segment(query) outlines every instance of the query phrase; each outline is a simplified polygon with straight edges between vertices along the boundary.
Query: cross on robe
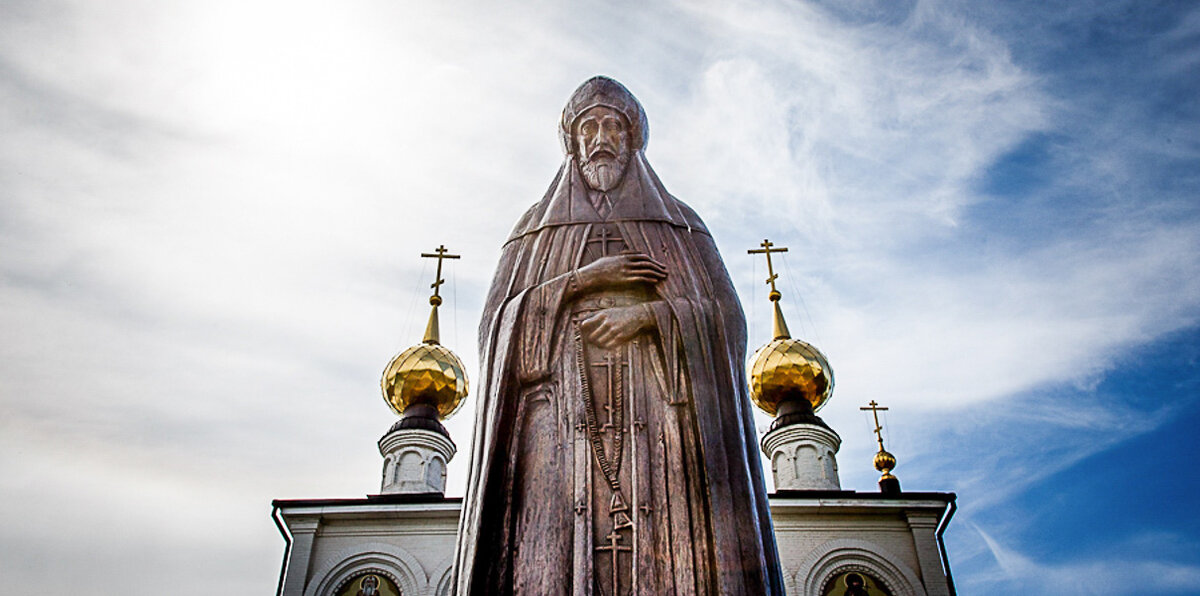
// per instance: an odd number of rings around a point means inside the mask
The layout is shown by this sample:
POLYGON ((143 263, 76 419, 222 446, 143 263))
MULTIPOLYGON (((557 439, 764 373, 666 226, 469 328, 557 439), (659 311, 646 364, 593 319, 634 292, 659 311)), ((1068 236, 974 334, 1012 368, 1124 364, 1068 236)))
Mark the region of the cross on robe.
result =
POLYGON ((619 575, 618 556, 620 552, 631 552, 633 547, 620 544, 621 537, 616 528, 607 535, 608 544, 596 547, 596 551, 608 551, 612 559, 612 592, 614 596, 620 594, 619 585, 619 575))
POLYGON ((603 362, 590 364, 594 367, 601 367, 605 369, 605 375, 608 399, 604 407, 607 413, 607 420, 601 427, 602 432, 607 432, 615 427, 615 396, 613 390, 615 385, 614 380, 614 372, 619 375, 623 366, 627 365, 623 360, 620 362, 614 362, 613 354, 606 354, 603 362))
POLYGON ((623 243, 624 239, 610 231, 607 226, 601 225, 596 233, 597 237, 590 237, 585 244, 600 243, 601 253, 601 257, 609 255, 608 245, 611 243, 623 243))

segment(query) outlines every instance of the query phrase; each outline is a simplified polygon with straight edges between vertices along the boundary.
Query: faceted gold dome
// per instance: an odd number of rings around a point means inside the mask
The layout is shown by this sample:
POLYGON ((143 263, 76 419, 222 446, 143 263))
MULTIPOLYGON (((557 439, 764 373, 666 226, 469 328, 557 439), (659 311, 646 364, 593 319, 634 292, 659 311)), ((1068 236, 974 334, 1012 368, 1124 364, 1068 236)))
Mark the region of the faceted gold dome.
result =
POLYGON ((800 395, 811 404, 814 411, 818 410, 829 400, 833 387, 833 372, 824 355, 813 346, 803 341, 784 337, 780 337, 765 345, 756 352, 749 365, 750 389, 751 398, 758 407, 770 415, 775 415, 781 402, 788 396, 800 395))
POLYGON ((395 413, 402 414, 411 404, 427 404, 437 408, 439 416, 444 419, 453 414, 461 405, 468 392, 468 380, 460 360, 454 353, 434 341, 419 344, 408 349, 393 358, 384 371, 381 384, 384 399, 395 413))

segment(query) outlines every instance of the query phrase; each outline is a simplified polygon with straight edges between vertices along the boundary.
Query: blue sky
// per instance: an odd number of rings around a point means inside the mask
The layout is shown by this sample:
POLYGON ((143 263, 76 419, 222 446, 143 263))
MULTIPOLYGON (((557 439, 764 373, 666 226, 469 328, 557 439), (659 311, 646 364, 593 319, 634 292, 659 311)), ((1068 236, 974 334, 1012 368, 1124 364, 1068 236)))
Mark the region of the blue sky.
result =
MULTIPOLYGON (((1189 465, 1197 443, 1200 328, 1200 8, 1189 2, 1005 2, 909 1, 576 3, 417 3, 374 1, 10 1, 0 4, 0 487, 0 574, 13 591, 90 589, 97 593, 254 593, 273 589, 283 544, 268 516, 271 498, 360 496, 378 490, 377 440, 393 420, 378 394, 378 376, 391 355, 420 338, 430 268, 416 256, 443 243, 465 257, 450 266, 442 336, 475 372, 474 336, 483 294, 510 224, 545 191, 561 159, 555 133, 556 117, 573 88, 594 73, 614 76, 641 98, 651 121, 648 157, 670 191, 697 209, 715 235, 751 320, 751 349, 769 333, 762 266, 744 253, 766 237, 791 248, 783 264, 785 308, 793 333, 821 347, 837 371, 837 393, 821 414, 842 436, 842 485, 873 490, 871 425, 857 408, 873 398, 889 406, 886 435, 905 489, 957 491, 960 507, 946 538, 961 594, 1200 594, 1200 542, 1192 505, 1200 485, 1189 465)), ((461 447, 469 444, 470 404, 448 426, 461 447)), ((466 470, 455 460, 448 492, 461 495, 466 470)))

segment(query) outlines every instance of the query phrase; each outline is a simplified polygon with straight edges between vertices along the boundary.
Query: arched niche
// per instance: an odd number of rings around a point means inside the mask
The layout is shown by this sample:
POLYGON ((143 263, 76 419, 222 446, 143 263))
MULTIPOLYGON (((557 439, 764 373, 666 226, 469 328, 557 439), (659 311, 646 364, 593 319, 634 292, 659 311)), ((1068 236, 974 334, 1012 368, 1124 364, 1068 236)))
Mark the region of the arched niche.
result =
POLYGON ((367 569, 342 581, 333 591, 333 596, 406 596, 404 591, 399 588, 396 581, 391 574, 381 570, 367 569))
POLYGON ((389 578, 404 596, 424 595, 429 580, 417 559, 400 547, 383 543, 366 543, 342 551, 323 562, 315 571, 313 578, 305 592, 305 596, 337 596, 340 589, 357 578, 369 573, 375 573, 389 578))
POLYGON ((888 596, 928 596, 916 573, 898 558, 879 545, 868 541, 853 539, 837 539, 826 542, 811 551, 799 565, 794 585, 800 594, 811 595, 824 594, 824 589, 837 577, 849 572, 856 572, 870 576, 888 596))
POLYGON ((820 596, 892 596, 883 583, 869 573, 858 569, 846 569, 827 580, 820 596))

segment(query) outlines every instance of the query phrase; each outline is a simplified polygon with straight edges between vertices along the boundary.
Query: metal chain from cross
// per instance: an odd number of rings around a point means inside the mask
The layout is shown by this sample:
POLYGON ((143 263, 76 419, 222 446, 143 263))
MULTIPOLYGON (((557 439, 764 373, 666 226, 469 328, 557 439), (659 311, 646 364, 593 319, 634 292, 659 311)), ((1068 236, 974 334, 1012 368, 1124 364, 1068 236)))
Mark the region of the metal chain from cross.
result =
POLYGON ((436 277, 435 281, 431 286, 434 292, 430 299, 430 304, 436 306, 440 305, 442 301, 440 294, 440 287, 445 281, 442 277, 442 269, 443 259, 460 259, 461 255, 448 254, 446 247, 441 244, 435 251, 435 253, 421 253, 421 257, 426 258, 438 258, 436 277))
POLYGON ((752 249, 748 250, 748 254, 766 254, 768 272, 769 276, 766 281, 771 287, 769 298, 772 302, 778 301, 781 297, 781 293, 777 290, 775 282, 779 276, 773 272, 773 265, 771 257, 771 253, 781 253, 789 251, 786 247, 773 248, 774 244, 765 238, 760 245, 762 249, 752 249))
POLYGON ((860 410, 865 411, 870 410, 873 414, 875 426, 874 431, 877 436, 877 440, 880 451, 885 451, 881 432, 882 428, 879 422, 878 413, 880 411, 886 411, 890 408, 879 406, 875 400, 869 402, 868 407, 860 407, 860 410))

